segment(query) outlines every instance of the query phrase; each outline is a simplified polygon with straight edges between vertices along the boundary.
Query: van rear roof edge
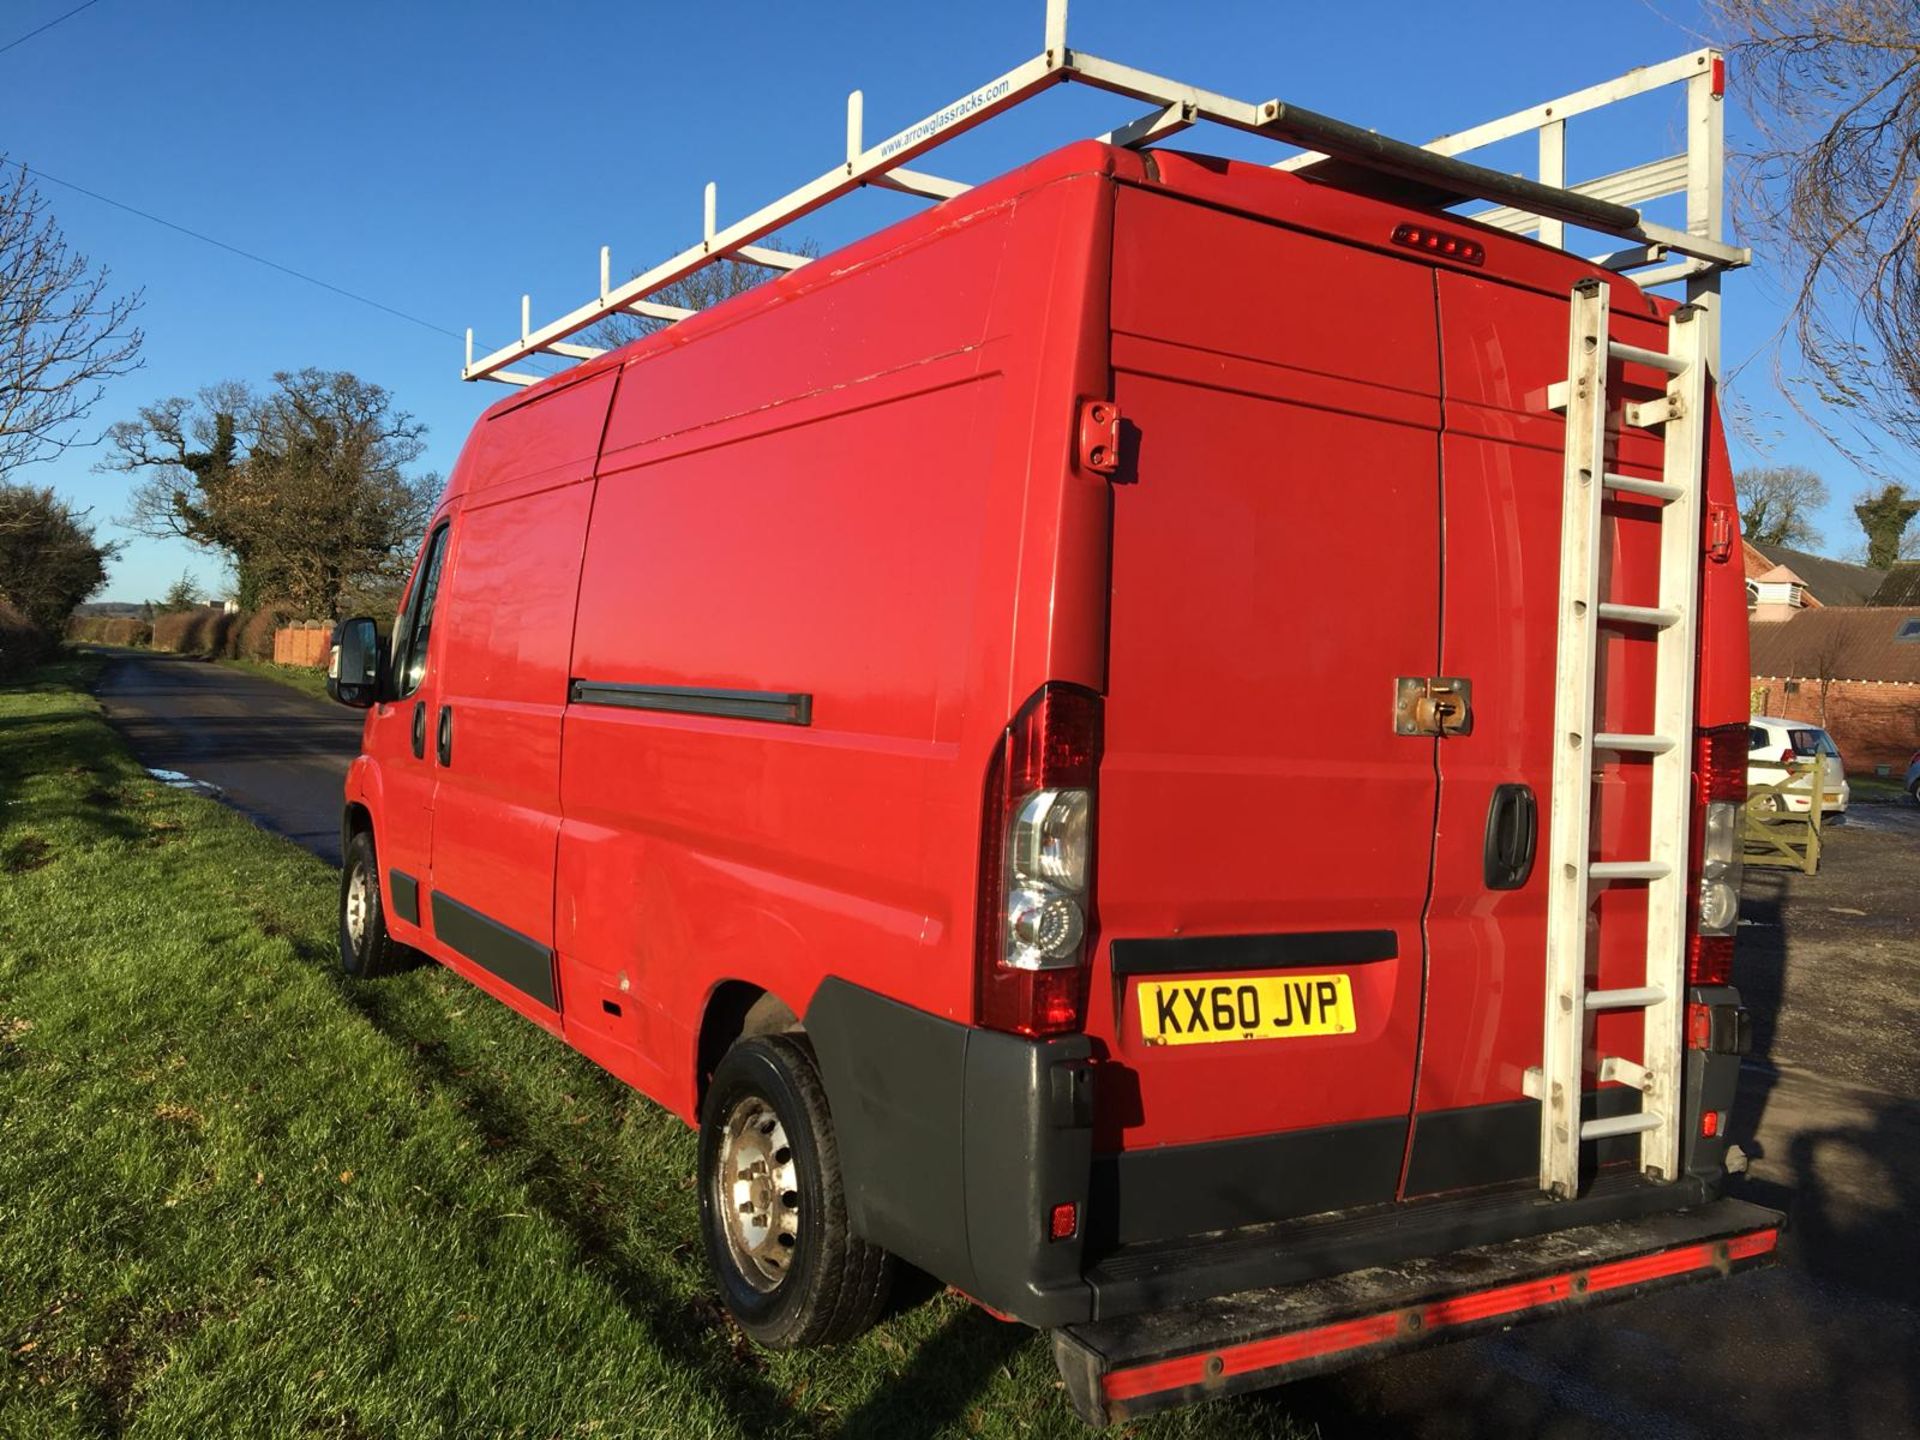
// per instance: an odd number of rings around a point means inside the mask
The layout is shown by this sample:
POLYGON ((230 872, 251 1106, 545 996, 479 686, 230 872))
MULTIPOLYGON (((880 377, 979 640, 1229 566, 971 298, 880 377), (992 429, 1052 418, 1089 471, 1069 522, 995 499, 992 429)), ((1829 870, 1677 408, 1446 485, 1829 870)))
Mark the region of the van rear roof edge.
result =
MULTIPOLYGON (((1521 285, 1548 293, 1565 293, 1576 279, 1601 278, 1612 287, 1614 303, 1656 317, 1675 303, 1644 293, 1630 278, 1530 238, 1483 225, 1466 216, 1381 193, 1377 186, 1347 185, 1342 177, 1301 175, 1256 162, 1170 149, 1133 149, 1086 138, 1068 144, 731 297, 692 316, 550 376, 487 407, 480 419, 490 419, 611 369, 625 367, 728 329, 760 312, 839 279, 862 266, 1046 186, 1089 175, 1166 192, 1349 243, 1392 253, 1391 232, 1399 220, 1439 220, 1470 232, 1487 247, 1487 264, 1475 272, 1487 280, 1521 285)), ((1442 264, 1432 257, 1407 254, 1409 262, 1442 264)))

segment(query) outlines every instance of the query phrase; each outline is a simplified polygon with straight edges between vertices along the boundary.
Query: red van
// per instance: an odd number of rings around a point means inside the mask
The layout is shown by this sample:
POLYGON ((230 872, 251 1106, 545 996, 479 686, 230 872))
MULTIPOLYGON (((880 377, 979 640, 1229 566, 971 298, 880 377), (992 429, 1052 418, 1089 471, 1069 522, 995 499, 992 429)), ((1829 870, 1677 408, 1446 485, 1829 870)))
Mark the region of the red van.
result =
POLYGON ((350 975, 375 976, 412 950, 440 961, 699 1128, 702 1225, 720 1293, 747 1333, 773 1347, 844 1341, 879 1314, 897 1258, 930 1272, 998 1315, 1049 1330, 1080 1412, 1102 1421, 1769 1260, 1780 1217, 1720 1196, 1745 1014, 1727 980, 1733 921, 1725 815, 1745 791, 1746 614, 1726 450, 1706 413, 1697 534, 1664 530, 1661 433, 1599 417, 1607 492, 1590 543, 1602 581, 1590 766, 1556 794, 1570 422, 1593 383, 1661 405, 1677 311, 1603 268, 1492 228, 1254 164, 1080 142, 493 407, 474 428, 433 521, 389 646, 366 618, 342 625, 333 688, 369 713, 346 789, 340 956, 350 975), (1680 774, 1691 836, 1685 997, 1646 986, 1650 817, 1660 812, 1650 730, 1662 545, 1699 574, 1680 774), (1593 855, 1582 1004, 1549 993, 1553 829, 1566 805, 1589 803, 1593 855), (1672 1169, 1643 1163, 1642 1133, 1678 1123, 1672 1169), (1543 1117, 1579 1176, 1543 1185, 1543 1117), (1548 1065, 1556 1032, 1582 1045, 1570 1092, 1548 1065), (1578 330, 1581 306, 1612 312, 1598 361, 1578 330), (1679 1076, 1666 1123, 1642 1113, 1661 1073, 1679 1076))

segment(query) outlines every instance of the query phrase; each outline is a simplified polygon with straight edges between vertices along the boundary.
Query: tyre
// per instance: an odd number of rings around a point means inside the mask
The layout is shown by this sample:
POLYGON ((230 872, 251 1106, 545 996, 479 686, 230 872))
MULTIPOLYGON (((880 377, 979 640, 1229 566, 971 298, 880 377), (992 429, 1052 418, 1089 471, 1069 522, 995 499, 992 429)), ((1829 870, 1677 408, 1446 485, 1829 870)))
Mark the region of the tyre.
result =
POLYGON ((357 979, 379 978, 409 966, 414 952, 392 940, 386 926, 378 865, 372 833, 363 830, 353 837, 344 856, 340 895, 339 950, 342 970, 357 979))
POLYGON ((734 1044, 717 1066, 702 1105, 698 1163, 701 1221, 709 1261, 727 1309, 754 1340, 773 1349, 792 1349, 846 1342, 867 1330, 881 1314, 893 1283, 894 1257, 850 1234, 836 1143, 823 1085, 808 1041, 798 1034, 754 1036, 734 1044))

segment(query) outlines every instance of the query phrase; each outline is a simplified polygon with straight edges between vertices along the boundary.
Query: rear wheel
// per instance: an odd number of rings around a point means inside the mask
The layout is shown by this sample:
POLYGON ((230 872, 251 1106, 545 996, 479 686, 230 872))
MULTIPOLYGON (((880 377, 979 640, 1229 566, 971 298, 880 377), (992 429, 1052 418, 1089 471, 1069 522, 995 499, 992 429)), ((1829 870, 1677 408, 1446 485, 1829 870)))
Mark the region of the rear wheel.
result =
POLYGON ((386 927, 377 859, 372 834, 362 830, 351 839, 344 858, 340 897, 339 950, 342 968, 348 975, 361 979, 377 978, 407 967, 414 953, 393 940, 386 927))
POLYGON ((895 1263, 891 1254, 852 1235, 848 1227, 844 1188, 826 1095, 808 1042, 800 1035, 755 1036, 734 1044, 716 1068, 701 1110, 699 1168, 702 1227, 709 1259, 726 1306, 749 1336, 770 1348, 789 1349, 843 1342, 861 1334, 876 1321, 890 1293, 895 1263))

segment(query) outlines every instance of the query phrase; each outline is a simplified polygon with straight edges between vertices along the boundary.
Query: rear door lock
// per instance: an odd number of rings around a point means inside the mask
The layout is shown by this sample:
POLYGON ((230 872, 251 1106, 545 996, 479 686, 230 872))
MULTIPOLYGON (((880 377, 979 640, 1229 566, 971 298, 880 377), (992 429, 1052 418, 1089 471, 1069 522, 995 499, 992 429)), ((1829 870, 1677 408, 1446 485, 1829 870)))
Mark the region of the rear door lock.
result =
POLYGON ((1395 733, 1402 735, 1468 735, 1472 729, 1472 681, 1459 677, 1432 676, 1428 677, 1399 677, 1396 681, 1394 713, 1395 733))

